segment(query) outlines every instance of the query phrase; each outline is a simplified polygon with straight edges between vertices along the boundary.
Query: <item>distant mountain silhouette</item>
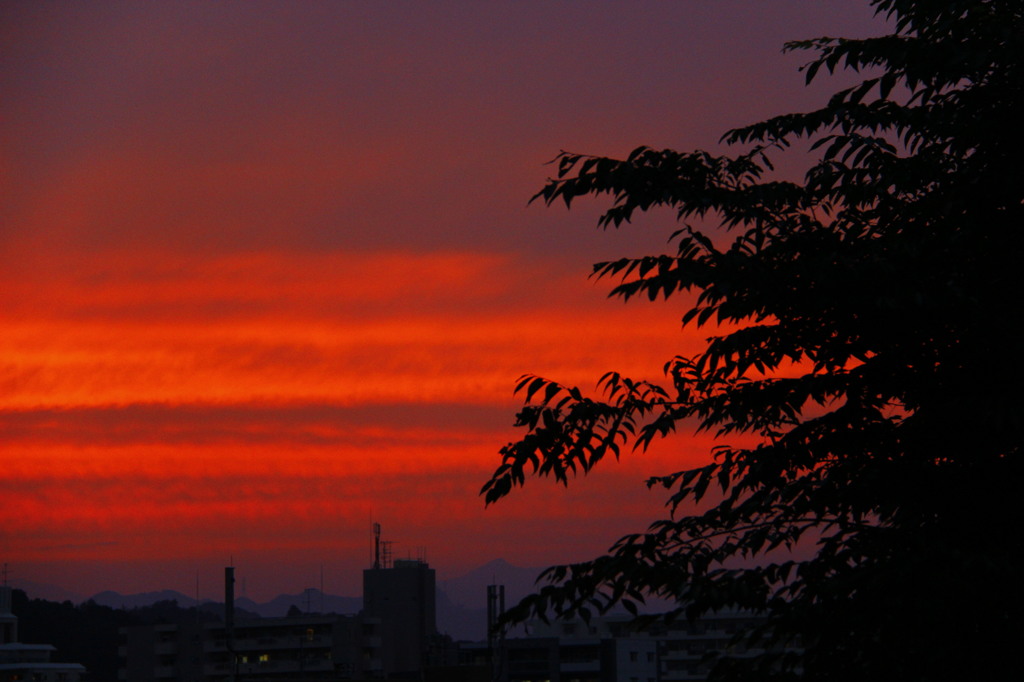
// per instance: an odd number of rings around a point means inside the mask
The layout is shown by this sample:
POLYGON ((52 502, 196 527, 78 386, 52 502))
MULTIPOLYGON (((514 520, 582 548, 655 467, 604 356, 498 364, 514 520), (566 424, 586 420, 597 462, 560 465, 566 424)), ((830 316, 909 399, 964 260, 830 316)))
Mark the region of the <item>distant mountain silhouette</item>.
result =
POLYGON ((91 600, 100 605, 115 608, 129 609, 150 606, 161 601, 176 601, 179 607, 190 608, 199 604, 196 599, 174 590, 166 590, 127 595, 123 595, 114 591, 107 590, 92 596, 91 600))
POLYGON ((61 603, 65 601, 69 601, 77 605, 86 599, 81 595, 54 585, 39 583, 27 580, 13 579, 10 584, 13 588, 22 590, 31 598, 41 599, 49 601, 61 603))
MULTIPOLYGON (((320 590, 310 590, 309 594, 280 595, 266 603, 259 603, 244 597, 236 599, 236 614, 242 617, 246 614, 261 617, 284 617, 293 605, 301 612, 351 614, 357 613, 362 607, 362 599, 358 597, 347 597, 325 594, 321 600, 320 590)), ((473 609, 457 605, 439 588, 436 603, 438 627, 441 632, 449 634, 456 640, 480 640, 485 637, 486 623, 486 607, 473 609)), ((176 601, 181 608, 188 608, 196 605, 196 600, 172 589, 131 595, 125 595, 112 591, 104 591, 93 596, 92 600, 101 605, 127 610, 149 606, 161 601, 176 601)), ((206 600, 200 606, 203 610, 222 613, 224 604, 206 600)))
POLYGON ((457 641, 480 641, 486 638, 486 608, 469 608, 455 604, 442 589, 438 587, 436 597, 436 614, 438 631, 443 634, 447 634, 457 641))
MULTIPOLYGON (((510 608, 540 587, 536 581, 544 569, 539 567, 520 567, 498 558, 457 578, 439 581, 438 588, 450 598, 455 611, 445 615, 447 619, 469 619, 480 624, 479 634, 465 638, 480 639, 486 637, 486 589, 489 584, 505 585, 505 607, 510 608)), ((646 603, 637 605, 639 613, 656 613, 671 610, 674 605, 665 600, 650 598, 646 603)), ((437 607, 439 627, 443 621, 440 599, 437 607)), ((623 607, 617 605, 610 613, 627 613, 623 607)))
POLYGON ((506 606, 512 606, 535 589, 535 581, 543 569, 535 567, 522 567, 511 564, 503 559, 496 559, 459 577, 438 582, 438 587, 446 593, 457 606, 473 609, 482 609, 486 614, 486 589, 488 585, 496 584, 505 586, 506 606))
MULTIPOLYGON (((457 640, 483 640, 486 636, 486 587, 492 584, 506 585, 506 606, 511 606, 534 589, 534 581, 542 569, 516 566, 502 559, 496 559, 459 577, 438 581, 436 608, 439 632, 448 634, 457 640)), ((348 597, 321 593, 318 589, 312 588, 297 594, 282 594, 267 602, 259 603, 245 597, 236 598, 236 612, 243 618, 245 613, 264 617, 284 617, 293 605, 302 612, 352 614, 362 609, 362 597, 348 597)), ((125 595, 110 589, 91 596, 92 601, 111 608, 128 610, 149 606, 162 601, 176 601, 180 608, 200 607, 203 611, 222 612, 223 604, 206 599, 200 601, 176 590, 164 590, 125 595)), ((19 581, 16 586, 26 592, 30 597, 62 602, 68 600, 78 605, 88 599, 55 586, 19 581)))
POLYGON ((258 614, 264 617, 284 617, 292 606, 304 613, 331 613, 351 615, 356 613, 362 609, 362 597, 344 597, 323 593, 318 589, 312 588, 298 594, 282 594, 265 603, 257 603, 247 598, 238 598, 235 606, 258 614))

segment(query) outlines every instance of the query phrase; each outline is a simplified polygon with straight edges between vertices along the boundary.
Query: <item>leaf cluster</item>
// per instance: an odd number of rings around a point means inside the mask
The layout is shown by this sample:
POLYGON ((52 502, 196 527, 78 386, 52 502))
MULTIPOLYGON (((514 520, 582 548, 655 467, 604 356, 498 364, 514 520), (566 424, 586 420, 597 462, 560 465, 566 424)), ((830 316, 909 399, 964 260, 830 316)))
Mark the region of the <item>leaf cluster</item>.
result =
POLYGON ((860 40, 824 38, 787 44, 814 56, 803 68, 807 81, 844 68, 869 75, 815 111, 779 116, 725 133, 722 140, 739 151, 731 155, 638 148, 623 160, 563 152, 555 159, 557 172, 534 198, 548 204, 606 195, 611 203, 598 224, 617 228, 656 206, 673 209, 681 226, 670 236, 670 253, 596 263, 593 276, 613 280, 612 296, 661 300, 692 291, 696 300, 681 322, 715 331, 701 353, 668 361, 664 386, 607 373, 594 396, 543 378, 526 375, 517 386, 526 402, 516 421, 526 435, 501 449, 502 462, 481 492, 492 504, 535 473, 565 483, 609 455, 646 447, 692 423, 723 438, 742 435, 753 447, 718 446, 709 465, 652 478, 647 484, 666 488, 669 515, 590 562, 548 569, 545 586, 511 612, 510 619, 599 612, 619 603, 631 610, 653 595, 679 604, 669 617, 694 617, 711 610, 737 606, 766 614, 765 625, 745 635, 764 655, 721 662, 715 672, 724 680, 755 673, 763 677, 821 679, 974 677, 994 659, 979 663, 964 640, 992 652, 1021 602, 1012 557, 1021 550, 1014 493, 1020 477, 1021 375, 1019 352, 1024 148, 1016 128, 1024 117, 1024 6, 1014 2, 875 0, 896 30, 890 35, 860 40), (771 159, 804 138, 817 154, 802 183, 774 180, 771 159), (972 622, 971 628, 940 629, 940 622, 972 622), (717 220, 717 232, 700 226, 717 220))

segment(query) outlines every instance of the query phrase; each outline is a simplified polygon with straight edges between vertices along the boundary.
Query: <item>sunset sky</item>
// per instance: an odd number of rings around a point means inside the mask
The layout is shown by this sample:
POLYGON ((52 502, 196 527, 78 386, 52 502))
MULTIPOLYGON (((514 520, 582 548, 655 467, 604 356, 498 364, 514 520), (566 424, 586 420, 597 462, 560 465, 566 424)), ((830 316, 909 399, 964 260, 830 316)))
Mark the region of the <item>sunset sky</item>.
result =
POLYGON ((864 3, 841 0, 694 2, 440 2, 0 3, 0 373, 0 562, 8 562, 12 579, 56 584, 86 596, 104 589, 132 592, 167 588, 218 596, 221 567, 234 560, 249 596, 260 599, 318 584, 322 565, 328 592, 356 595, 370 556, 372 520, 380 522, 398 557, 422 551, 444 579, 499 557, 527 567, 589 558, 661 513, 663 495, 645 490, 644 478, 705 461, 708 439, 685 437, 606 467, 565 490, 541 479, 486 511, 477 491, 498 462, 498 448, 515 437, 513 385, 527 371, 590 389, 605 370, 658 379, 666 359, 697 349, 707 332, 679 329, 686 302, 626 305, 606 298, 607 285, 586 279, 594 260, 662 251, 675 224, 661 213, 619 232, 594 229, 599 203, 547 208, 527 201, 543 184, 559 149, 621 157, 637 146, 714 149, 722 131, 769 115, 815 107, 836 84, 805 88, 797 68, 808 56, 780 53, 784 41, 826 35, 865 36, 884 31, 864 3))

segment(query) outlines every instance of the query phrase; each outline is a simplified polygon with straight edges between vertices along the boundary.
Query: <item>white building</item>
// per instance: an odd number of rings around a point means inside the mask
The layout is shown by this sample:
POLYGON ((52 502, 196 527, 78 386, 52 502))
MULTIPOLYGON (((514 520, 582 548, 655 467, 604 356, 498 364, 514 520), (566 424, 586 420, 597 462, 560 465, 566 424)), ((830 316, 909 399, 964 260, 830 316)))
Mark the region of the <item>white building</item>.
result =
POLYGON ((50 644, 25 644, 18 641, 17 617, 12 613, 12 589, 4 584, 0 589, 0 682, 79 682, 86 671, 81 664, 52 662, 52 657, 56 649, 50 644))

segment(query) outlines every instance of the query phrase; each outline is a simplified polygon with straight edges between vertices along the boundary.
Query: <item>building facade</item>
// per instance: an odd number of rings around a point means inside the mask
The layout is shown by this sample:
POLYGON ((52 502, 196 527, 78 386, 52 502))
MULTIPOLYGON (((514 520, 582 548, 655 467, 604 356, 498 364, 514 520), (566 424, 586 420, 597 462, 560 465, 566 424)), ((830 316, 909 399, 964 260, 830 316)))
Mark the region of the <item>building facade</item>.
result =
POLYGON ((734 656, 753 655, 760 652, 743 648, 733 642, 734 635, 758 620, 755 615, 737 611, 721 611, 691 622, 685 620, 639 626, 628 616, 608 616, 589 620, 557 620, 529 623, 526 636, 506 639, 493 643, 462 643, 459 660, 466 665, 487 663, 493 670, 492 678, 501 682, 699 682, 706 679, 710 669, 707 656, 713 652, 724 652, 734 656))
POLYGON ((356 615, 298 614, 282 618, 225 619, 229 623, 197 623, 193 626, 171 624, 133 627, 121 629, 119 678, 125 682, 217 682, 225 680, 244 680, 248 682, 289 682, 293 680, 338 680, 423 679, 426 669, 454 665, 458 657, 450 640, 438 635, 436 624, 436 588, 434 571, 422 559, 379 563, 364 572, 364 609, 356 615))
POLYGON ((363 618, 378 629, 382 670, 384 677, 414 676, 429 664, 428 655, 432 642, 438 635, 436 625, 436 583, 435 572, 424 560, 395 560, 392 565, 377 566, 363 571, 363 618))
POLYGON ((170 624, 122 628, 119 654, 121 661, 119 678, 127 682, 213 682, 231 680, 288 682, 292 680, 349 680, 380 679, 384 677, 378 624, 359 615, 302 614, 289 617, 242 619, 235 623, 230 634, 224 623, 209 623, 187 626, 170 624))
POLYGON ((3 584, 0 588, 0 682, 80 682, 86 671, 81 664, 56 662, 52 660, 56 648, 48 644, 26 644, 18 641, 18 619, 12 611, 12 588, 3 584))

